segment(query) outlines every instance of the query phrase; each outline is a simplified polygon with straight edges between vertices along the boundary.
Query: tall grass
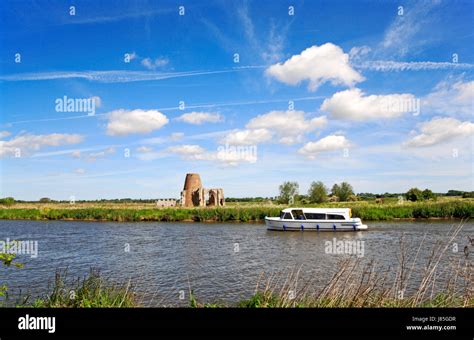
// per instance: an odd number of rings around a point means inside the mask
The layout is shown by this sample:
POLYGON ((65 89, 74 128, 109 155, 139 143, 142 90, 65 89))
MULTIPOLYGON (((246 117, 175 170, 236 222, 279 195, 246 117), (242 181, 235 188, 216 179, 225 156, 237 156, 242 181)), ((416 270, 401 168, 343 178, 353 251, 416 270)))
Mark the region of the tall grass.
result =
MULTIPOLYGON (((240 206, 208 208, 147 208, 143 209, 90 207, 84 208, 74 206, 70 208, 6 208, 0 209, 0 219, 62 220, 128 221, 132 222, 143 221, 164 221, 168 222, 183 221, 208 222, 224 222, 228 221, 247 222, 262 222, 266 216, 278 216, 283 206, 240 206)), ((355 202, 339 203, 334 204, 328 203, 318 206, 333 207, 345 207, 352 208, 353 216, 359 217, 364 220, 389 220, 399 218, 474 218, 474 203, 470 201, 457 201, 432 202, 380 204, 355 202)))
POLYGON ((50 293, 44 297, 37 299, 31 304, 28 303, 28 297, 21 302, 19 306, 70 308, 81 308, 96 307, 94 308, 109 307, 117 308, 126 307, 135 307, 139 306, 136 295, 130 282, 126 284, 112 284, 103 278, 97 270, 91 270, 90 274, 84 278, 71 281, 67 281, 67 271, 57 271, 53 285, 50 293))
POLYGON ((190 208, 138 209, 116 209, 94 208, 62 209, 0 209, 0 219, 25 219, 40 220, 44 219, 51 220, 88 220, 111 221, 129 221, 133 222, 142 221, 164 221, 168 222, 181 221, 188 221, 203 222, 212 221, 216 222, 233 221, 247 222, 250 221, 263 221, 266 216, 274 216, 279 215, 279 208, 265 207, 261 208, 253 207, 248 208, 190 208))

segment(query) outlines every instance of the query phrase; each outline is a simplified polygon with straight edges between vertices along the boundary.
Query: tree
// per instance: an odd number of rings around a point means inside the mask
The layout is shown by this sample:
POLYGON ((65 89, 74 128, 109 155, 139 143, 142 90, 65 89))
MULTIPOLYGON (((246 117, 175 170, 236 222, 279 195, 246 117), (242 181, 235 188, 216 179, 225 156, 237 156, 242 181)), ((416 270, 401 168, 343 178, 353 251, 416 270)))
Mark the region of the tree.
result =
POLYGON ((352 186, 348 183, 347 182, 343 182, 340 186, 340 193, 338 197, 339 197, 340 201, 348 201, 350 196, 354 194, 352 186))
POLYGON ((462 196, 464 198, 474 198, 474 191, 470 191, 472 192, 464 192, 462 196))
POLYGON ((281 185, 279 187, 280 194, 278 198, 278 202, 283 204, 287 204, 292 200, 294 199, 295 195, 297 195, 299 191, 299 184, 296 182, 286 181, 288 182, 285 182, 281 185))
POLYGON ((432 200, 436 199, 436 197, 434 193, 429 189, 424 189, 426 190, 423 190, 422 194, 422 198, 425 200, 434 199, 432 200))
POLYGON ((340 185, 336 184, 334 184, 331 190, 331 195, 333 196, 337 196, 340 202, 341 201, 348 201, 351 195, 354 195, 353 189, 351 185, 350 184, 346 182, 342 182, 340 185))
POLYGON ((7 198, 2 198, 0 199, 0 203, 1 205, 10 206, 14 204, 15 202, 14 198, 12 197, 5 197, 7 198))
POLYGON ((446 196, 461 196, 463 195, 463 191, 457 190, 448 190, 448 193, 447 191, 446 196))
POLYGON ((308 194, 309 199, 311 203, 321 203, 327 201, 327 191, 328 191, 324 184, 320 181, 316 182, 312 182, 309 189, 308 194))
POLYGON ((412 188, 405 194, 407 199, 407 200, 414 201, 419 201, 423 199, 423 195, 421 191, 417 188, 412 188))

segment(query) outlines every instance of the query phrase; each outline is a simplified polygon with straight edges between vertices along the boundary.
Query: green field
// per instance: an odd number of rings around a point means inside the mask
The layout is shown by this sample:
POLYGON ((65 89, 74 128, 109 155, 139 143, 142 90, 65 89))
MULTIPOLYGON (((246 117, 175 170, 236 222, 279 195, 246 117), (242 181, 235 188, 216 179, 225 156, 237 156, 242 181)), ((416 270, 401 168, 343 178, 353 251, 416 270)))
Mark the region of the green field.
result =
MULTIPOLYGON (((156 221, 172 222, 183 221, 206 222, 262 222, 266 216, 278 216, 281 209, 288 207, 283 205, 247 204, 234 203, 225 207, 209 208, 157 208, 152 204, 94 204, 85 202, 73 204, 59 203, 41 204, 37 203, 21 204, 0 208, 0 219, 58 220, 116 221, 121 222, 156 221)), ((363 220, 423 219, 430 218, 453 218, 466 219, 474 217, 474 201, 470 199, 452 199, 448 200, 396 203, 398 202, 378 203, 365 201, 351 202, 326 203, 318 205, 305 205, 305 207, 342 207, 351 208, 353 217, 359 217, 363 220)))

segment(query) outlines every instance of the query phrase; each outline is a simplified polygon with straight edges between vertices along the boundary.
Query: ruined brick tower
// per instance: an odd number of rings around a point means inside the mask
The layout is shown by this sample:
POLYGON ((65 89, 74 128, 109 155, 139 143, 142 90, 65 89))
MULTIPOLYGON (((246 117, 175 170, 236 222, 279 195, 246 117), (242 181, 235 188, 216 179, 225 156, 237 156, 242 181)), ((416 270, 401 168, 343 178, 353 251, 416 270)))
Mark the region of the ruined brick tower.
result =
POLYGON ((201 206, 202 197, 201 193, 202 189, 202 185, 200 175, 195 173, 188 173, 186 176, 183 191, 181 195, 182 197, 182 205, 188 207, 201 206))
POLYGON ((200 175, 195 173, 188 173, 186 176, 183 190, 181 193, 181 206, 190 207, 202 207, 207 205, 212 206, 225 206, 225 200, 223 190, 222 188, 212 189, 207 189, 203 188, 201 181, 200 175))

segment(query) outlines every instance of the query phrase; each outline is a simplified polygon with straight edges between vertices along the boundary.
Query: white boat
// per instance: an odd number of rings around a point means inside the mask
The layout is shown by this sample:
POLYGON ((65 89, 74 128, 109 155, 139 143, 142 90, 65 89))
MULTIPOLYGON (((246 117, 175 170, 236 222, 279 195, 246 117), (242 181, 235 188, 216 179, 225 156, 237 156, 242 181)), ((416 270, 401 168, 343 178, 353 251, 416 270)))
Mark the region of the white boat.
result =
POLYGON ((351 208, 288 208, 282 210, 279 217, 265 217, 266 226, 268 230, 291 231, 355 231, 368 229, 367 225, 363 224, 360 218, 352 218, 351 208))

